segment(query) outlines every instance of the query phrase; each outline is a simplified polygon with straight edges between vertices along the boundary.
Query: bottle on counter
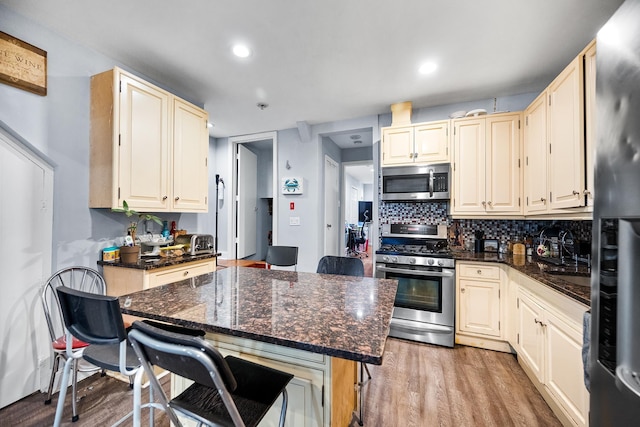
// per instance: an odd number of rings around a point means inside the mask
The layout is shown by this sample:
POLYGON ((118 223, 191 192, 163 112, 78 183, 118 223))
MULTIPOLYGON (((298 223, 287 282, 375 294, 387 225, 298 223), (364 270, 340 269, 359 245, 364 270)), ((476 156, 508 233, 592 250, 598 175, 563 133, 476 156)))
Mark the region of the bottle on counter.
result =
POLYGON ((163 227, 161 233, 163 237, 163 238, 167 239, 168 238, 170 234, 168 226, 168 221, 163 221, 163 227))
POLYGON ((176 236, 176 221, 172 221, 171 224, 170 234, 174 242, 175 242, 176 236))

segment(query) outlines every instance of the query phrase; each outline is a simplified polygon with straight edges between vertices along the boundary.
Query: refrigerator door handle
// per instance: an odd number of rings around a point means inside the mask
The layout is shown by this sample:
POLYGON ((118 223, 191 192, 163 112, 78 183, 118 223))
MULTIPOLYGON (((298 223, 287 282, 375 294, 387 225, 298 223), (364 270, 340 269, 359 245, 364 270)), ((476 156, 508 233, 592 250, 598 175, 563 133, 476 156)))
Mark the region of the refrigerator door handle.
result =
POLYGON ((616 385, 618 389, 622 392, 629 393, 635 398, 640 397, 640 376, 637 374, 627 369, 621 365, 616 366, 616 385))

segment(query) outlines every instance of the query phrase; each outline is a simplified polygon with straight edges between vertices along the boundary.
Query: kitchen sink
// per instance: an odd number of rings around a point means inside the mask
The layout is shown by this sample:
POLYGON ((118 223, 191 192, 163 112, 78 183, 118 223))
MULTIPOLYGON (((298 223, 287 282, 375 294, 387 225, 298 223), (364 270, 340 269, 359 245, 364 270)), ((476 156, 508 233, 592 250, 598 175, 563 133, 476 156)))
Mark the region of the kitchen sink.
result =
POLYGON ((548 271, 549 274, 560 276, 563 280, 571 283, 577 285, 581 286, 590 287, 591 285, 591 280, 590 276, 580 275, 569 275, 565 273, 556 272, 548 271))

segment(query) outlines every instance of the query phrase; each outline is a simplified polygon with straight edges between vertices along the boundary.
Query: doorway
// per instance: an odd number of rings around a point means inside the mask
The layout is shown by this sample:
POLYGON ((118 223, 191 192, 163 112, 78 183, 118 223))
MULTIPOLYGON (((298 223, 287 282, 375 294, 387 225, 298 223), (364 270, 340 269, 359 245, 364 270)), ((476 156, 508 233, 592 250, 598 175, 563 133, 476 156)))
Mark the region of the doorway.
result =
POLYGON ((0 346, 3 350, 0 354, 0 407, 4 407, 39 389, 44 385, 49 374, 50 340, 39 297, 39 289, 51 273, 52 252, 53 202, 53 168, 9 133, 0 128, 0 200, 0 215, 3 240, 11 243, 3 245, 0 254, 3 266, 0 287, 2 294, 0 301, 0 346))
MULTIPOLYGON (((345 240, 344 253, 348 255, 357 255, 361 253, 365 254, 369 247, 368 240, 372 237, 371 228, 375 219, 373 214, 372 203, 377 192, 374 189, 374 169, 372 160, 363 160, 365 161, 343 162, 343 193, 345 197, 342 214, 345 219, 345 227, 350 230, 355 232, 356 235, 368 241, 356 249, 348 247, 348 235, 345 236, 345 240)), ((366 258, 370 257, 367 255, 362 255, 366 258)))
POLYGON ((265 260, 267 247, 271 244, 276 244, 278 221, 277 209, 274 209, 274 198, 277 198, 277 165, 277 132, 263 133, 229 138, 231 158, 233 182, 232 188, 233 202, 228 204, 229 222, 229 228, 228 235, 232 241, 226 247, 231 248, 230 255, 236 259, 265 260))

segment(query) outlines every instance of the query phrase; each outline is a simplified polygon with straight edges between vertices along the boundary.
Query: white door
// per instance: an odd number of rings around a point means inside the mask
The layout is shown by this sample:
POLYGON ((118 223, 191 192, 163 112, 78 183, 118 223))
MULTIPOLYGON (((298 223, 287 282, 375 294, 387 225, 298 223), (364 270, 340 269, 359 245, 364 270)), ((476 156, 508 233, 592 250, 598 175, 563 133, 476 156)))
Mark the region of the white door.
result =
POLYGON ((49 375, 50 342, 39 296, 39 290, 51 272, 53 170, 0 131, 0 223, 0 231, 5 244, 0 246, 0 261, 2 272, 0 283, 0 349, 0 409, 40 389, 42 379, 49 375))
POLYGON ((360 200, 359 191, 357 187, 352 186, 349 190, 349 203, 347 217, 349 224, 358 224, 358 201, 360 200))
POLYGON ((334 160, 325 155, 324 175, 325 179, 324 186, 324 208, 325 206, 324 217, 325 228, 324 235, 324 255, 332 255, 337 256, 339 253, 338 243, 339 237, 343 231, 339 223, 339 211, 338 207, 339 193, 339 179, 338 164, 334 160))
POLYGON ((237 196, 238 203, 237 214, 237 249, 236 258, 241 259, 257 253, 257 240, 256 236, 257 226, 257 156, 249 150, 240 144, 237 144, 238 149, 237 156, 238 161, 237 196))

